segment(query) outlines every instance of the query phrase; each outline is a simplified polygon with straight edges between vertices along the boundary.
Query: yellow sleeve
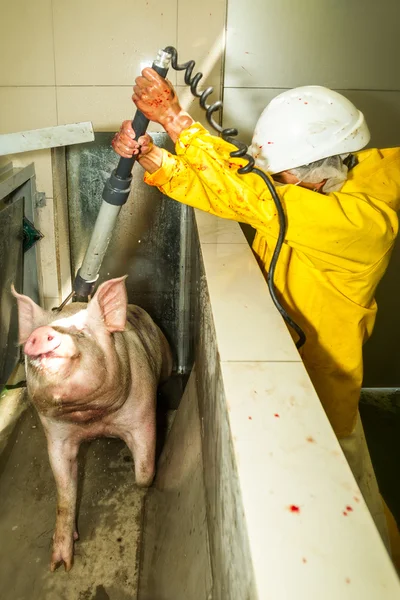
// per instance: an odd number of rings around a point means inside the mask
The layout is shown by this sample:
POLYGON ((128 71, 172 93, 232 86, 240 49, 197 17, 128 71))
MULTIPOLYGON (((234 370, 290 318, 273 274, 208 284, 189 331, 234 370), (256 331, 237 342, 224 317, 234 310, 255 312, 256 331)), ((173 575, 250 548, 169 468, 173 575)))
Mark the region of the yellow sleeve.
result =
MULTIPOLYGON (((176 144, 176 156, 164 150, 162 166, 154 174, 145 173, 144 181, 148 184, 158 187, 164 194, 178 201, 221 217, 251 224, 256 227, 260 219, 259 197, 265 190, 265 183, 255 175, 238 175, 237 170, 247 162, 231 158, 229 153, 238 149, 221 139, 208 133, 199 123, 195 123, 181 134, 176 144)), ((268 220, 272 219, 276 212, 270 201, 264 208, 265 216, 268 220)))
MULTIPOLYGON (((178 201, 221 217, 250 224, 260 232, 277 239, 279 230, 279 223, 276 208, 268 189, 262 179, 254 173, 241 175, 236 172, 246 162, 242 159, 231 159, 230 154, 236 147, 213 135, 197 122, 181 133, 176 145, 176 156, 164 151, 162 167, 153 174, 145 173, 145 183, 156 186, 166 195, 178 201)), ((374 262, 384 255, 390 247, 393 240, 390 224, 385 213, 363 193, 330 193, 325 195, 294 185, 283 185, 276 188, 287 218, 286 244, 313 257, 352 270, 356 264, 357 271, 374 262)))

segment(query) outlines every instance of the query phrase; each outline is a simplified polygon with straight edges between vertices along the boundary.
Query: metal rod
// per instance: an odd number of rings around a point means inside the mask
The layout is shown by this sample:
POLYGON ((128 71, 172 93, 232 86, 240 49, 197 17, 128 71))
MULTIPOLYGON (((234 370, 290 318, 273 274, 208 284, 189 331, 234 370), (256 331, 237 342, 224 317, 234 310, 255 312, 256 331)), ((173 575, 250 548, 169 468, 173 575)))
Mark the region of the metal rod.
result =
POLYGON ((95 225, 79 274, 81 278, 88 282, 92 282, 96 281, 103 259, 108 247, 114 228, 122 206, 113 205, 103 202, 100 209, 95 225))

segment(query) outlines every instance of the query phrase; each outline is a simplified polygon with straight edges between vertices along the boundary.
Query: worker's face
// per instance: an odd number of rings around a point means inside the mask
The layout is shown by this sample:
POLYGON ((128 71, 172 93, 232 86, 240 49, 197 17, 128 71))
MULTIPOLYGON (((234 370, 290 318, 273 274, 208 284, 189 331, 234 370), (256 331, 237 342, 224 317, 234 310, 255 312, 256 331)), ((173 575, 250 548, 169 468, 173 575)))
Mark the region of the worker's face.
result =
POLYGON ((326 179, 318 183, 314 183, 302 182, 294 175, 288 171, 284 171, 273 175, 273 179, 279 183, 285 184, 289 184, 298 185, 302 187, 316 191, 320 191, 326 182, 326 179))

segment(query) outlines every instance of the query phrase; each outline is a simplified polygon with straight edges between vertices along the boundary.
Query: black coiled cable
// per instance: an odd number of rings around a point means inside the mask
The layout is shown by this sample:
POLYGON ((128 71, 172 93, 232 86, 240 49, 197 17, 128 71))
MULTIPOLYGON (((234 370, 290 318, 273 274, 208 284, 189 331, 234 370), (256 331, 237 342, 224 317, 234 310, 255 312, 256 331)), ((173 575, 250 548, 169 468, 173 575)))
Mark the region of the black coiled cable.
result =
POLYGON ((267 282, 271 297, 276 307, 285 321, 300 337, 295 346, 299 349, 303 346, 306 340, 305 332, 291 318, 278 300, 274 282, 274 277, 277 263, 285 237, 287 225, 286 218, 282 205, 274 185, 266 174, 255 166, 254 158, 247 153, 248 149, 247 145, 233 137, 238 135, 238 130, 234 128, 224 128, 214 121, 213 114, 217 111, 221 110, 223 105, 221 101, 217 101, 211 105, 207 104, 207 99, 214 92, 213 87, 209 87, 202 92, 197 91, 198 85, 203 76, 200 72, 191 77, 195 66, 195 61, 191 60, 179 66, 177 51, 174 47, 167 47, 163 50, 171 56, 171 66, 178 71, 185 71, 184 78, 186 85, 190 86, 192 94, 200 99, 200 105, 206 112, 207 121, 215 131, 219 133, 224 140, 239 148, 229 155, 234 158, 243 158, 247 160, 247 164, 237 170, 239 174, 255 173, 262 178, 268 188, 276 207, 279 220, 279 234, 269 268, 267 282))

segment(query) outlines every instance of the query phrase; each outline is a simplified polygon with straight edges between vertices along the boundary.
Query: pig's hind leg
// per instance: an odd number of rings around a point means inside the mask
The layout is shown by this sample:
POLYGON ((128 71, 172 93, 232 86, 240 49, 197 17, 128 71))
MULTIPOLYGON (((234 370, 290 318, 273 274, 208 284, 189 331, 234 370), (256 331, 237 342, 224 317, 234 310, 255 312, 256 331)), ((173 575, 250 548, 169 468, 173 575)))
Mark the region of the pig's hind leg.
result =
POLYGON ((130 450, 134 459, 135 479, 136 485, 140 487, 149 487, 154 479, 155 469, 156 433, 156 424, 155 413, 145 419, 135 423, 131 430, 124 432, 123 438, 130 450))
POLYGON ((57 488, 57 511, 55 531, 53 537, 53 545, 51 561, 51 571, 55 570, 60 563, 64 563, 66 572, 71 569, 73 562, 74 541, 79 538, 76 529, 76 511, 78 467, 77 458, 80 444, 69 438, 59 439, 46 430, 50 462, 57 488))

